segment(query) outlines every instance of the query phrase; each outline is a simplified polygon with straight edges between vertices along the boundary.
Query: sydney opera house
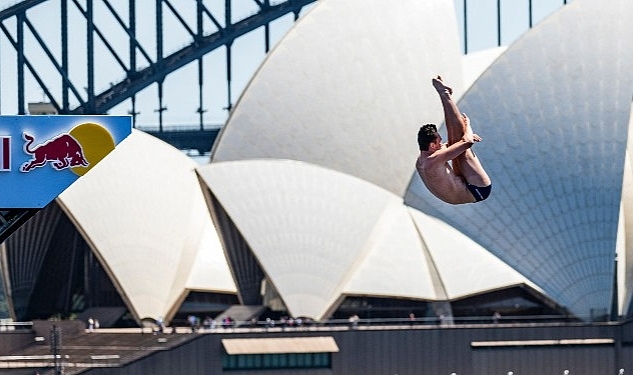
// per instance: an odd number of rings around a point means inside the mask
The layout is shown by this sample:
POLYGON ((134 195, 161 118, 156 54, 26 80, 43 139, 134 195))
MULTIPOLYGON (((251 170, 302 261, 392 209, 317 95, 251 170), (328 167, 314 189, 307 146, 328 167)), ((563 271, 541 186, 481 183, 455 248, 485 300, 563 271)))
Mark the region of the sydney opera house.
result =
POLYGON ((408 317, 460 319, 491 316, 495 312, 527 321, 543 318, 582 322, 624 320, 632 314, 633 274, 633 174, 629 147, 633 85, 633 3, 626 1, 575 0, 559 9, 506 48, 462 56, 453 1, 387 1, 322 0, 293 27, 269 55, 252 78, 213 146, 207 163, 195 163, 183 153, 136 129, 113 153, 2 244, 0 315, 20 321, 58 316, 97 314, 107 326, 136 325, 159 318, 178 324, 189 314, 217 316, 236 306, 248 306, 261 318, 287 315, 320 321, 357 314, 363 319, 408 317), (455 206, 444 204, 427 191, 415 171, 417 127, 426 122, 443 123, 442 108, 429 79, 438 73, 451 83, 460 106, 484 140, 473 147, 493 180, 493 194, 483 203, 455 206))
POLYGON ((110 309, 111 324, 124 317, 132 324, 161 317, 168 321, 192 313, 218 314, 233 305, 264 306, 269 312, 321 320, 353 313, 368 317, 408 316, 487 316, 495 311, 516 316, 558 315, 587 321, 629 315, 631 299, 631 169, 627 148, 631 110, 633 54, 621 39, 631 34, 630 6, 622 0, 603 7, 596 1, 578 0, 560 9, 507 48, 461 56, 454 7, 446 1, 406 2, 396 7, 382 2, 322 1, 297 24, 268 56, 242 95, 214 146, 208 163, 197 164, 174 148, 137 130, 103 164, 75 184, 3 244, 1 315, 19 320, 110 309), (429 78, 440 73, 452 84, 460 106, 484 141, 474 147, 494 181, 494 194, 483 204, 448 206, 429 194, 414 170, 417 128, 424 122, 443 123, 442 110, 429 78), (353 23, 343 17, 351 12, 365 15, 353 23))

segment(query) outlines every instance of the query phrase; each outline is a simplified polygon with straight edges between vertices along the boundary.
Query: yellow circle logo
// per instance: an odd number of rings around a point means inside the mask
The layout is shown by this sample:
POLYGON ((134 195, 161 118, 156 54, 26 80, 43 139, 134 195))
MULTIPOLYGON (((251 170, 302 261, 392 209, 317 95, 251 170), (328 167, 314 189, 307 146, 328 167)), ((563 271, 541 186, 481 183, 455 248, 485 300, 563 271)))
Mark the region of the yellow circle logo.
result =
POLYGON ((69 133, 80 145, 83 151, 83 155, 89 165, 85 166, 71 166, 70 169, 79 176, 82 176, 90 170, 95 165, 99 162, 109 153, 115 148, 115 143, 110 133, 103 127, 94 123, 84 123, 74 127, 69 133))

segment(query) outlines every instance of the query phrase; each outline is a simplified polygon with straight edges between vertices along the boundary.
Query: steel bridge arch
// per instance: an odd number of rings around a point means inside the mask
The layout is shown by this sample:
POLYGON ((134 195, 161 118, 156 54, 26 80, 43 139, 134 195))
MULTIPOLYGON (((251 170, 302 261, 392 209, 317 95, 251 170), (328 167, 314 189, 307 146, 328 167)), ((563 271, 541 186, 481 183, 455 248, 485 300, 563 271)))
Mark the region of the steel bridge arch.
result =
MULTIPOLYGON (((230 45, 233 41, 241 36, 262 26, 266 26, 272 21, 289 13, 294 13, 296 19, 301 9, 316 0, 289 0, 277 5, 264 5, 264 3, 258 2, 262 7, 260 12, 235 23, 207 36, 196 35, 196 41, 164 58, 159 62, 133 74, 125 80, 96 96, 94 102, 94 110, 98 113, 104 113, 116 105, 153 83, 160 82, 169 74, 209 53, 217 48, 230 45)), ((76 114, 84 114, 85 108, 81 106, 70 112, 76 114)), ((229 111, 232 105, 229 97, 228 107, 229 111)), ((230 63, 226 66, 231 68, 230 63)))
MULTIPOLYGON (((112 108, 126 100, 132 98, 132 109, 131 114, 135 115, 134 95, 156 82, 159 86, 159 123, 162 131, 162 83, 167 76, 188 64, 200 59, 205 55, 221 47, 227 46, 226 59, 228 89, 226 109, 230 110, 232 106, 230 85, 231 77, 231 46, 234 40, 261 27, 265 27, 266 35, 266 53, 269 49, 269 23, 292 12, 296 21, 302 8, 317 0, 286 0, 273 5, 269 0, 252 0, 258 7, 257 13, 235 22, 231 20, 231 0, 225 0, 224 13, 224 24, 204 5, 203 0, 195 0, 197 25, 195 30, 191 28, 169 0, 155 0, 156 8, 156 31, 157 57, 153 60, 136 38, 136 0, 128 0, 129 18, 127 25, 108 0, 101 0, 115 18, 119 25, 128 36, 130 53, 127 63, 118 55, 94 22, 93 5, 95 0, 85 0, 85 8, 77 0, 60 0, 62 22, 61 43, 61 63, 55 58, 49 48, 28 19, 27 11, 45 2, 54 0, 26 0, 0 11, 0 28, 17 53, 18 87, 18 114, 25 114, 24 69, 27 68, 38 84, 46 98, 59 114, 105 114, 112 108), (67 22, 69 1, 74 4, 86 20, 87 47, 86 56, 88 75, 87 94, 85 99, 69 78, 68 57, 68 27, 67 22), (95 92, 94 83, 94 37, 99 38, 126 73, 124 79, 102 92, 95 92), (46 85, 38 72, 25 54, 24 45, 24 30, 26 26, 56 69, 62 80, 62 97, 59 101, 46 85), (191 43, 167 56, 163 56, 162 45, 163 28, 162 19, 163 8, 169 9, 192 38, 191 43), (136 67, 136 56, 139 52, 150 65, 137 71, 136 67), (16 18, 16 38, 12 35, 5 25, 5 20, 16 18), (215 32, 205 33, 203 25, 205 18, 218 28, 215 32), (71 109, 69 98, 70 93, 79 104, 71 109)), ((203 125, 202 116, 203 109, 202 98, 200 94, 200 124, 201 130, 203 125)))

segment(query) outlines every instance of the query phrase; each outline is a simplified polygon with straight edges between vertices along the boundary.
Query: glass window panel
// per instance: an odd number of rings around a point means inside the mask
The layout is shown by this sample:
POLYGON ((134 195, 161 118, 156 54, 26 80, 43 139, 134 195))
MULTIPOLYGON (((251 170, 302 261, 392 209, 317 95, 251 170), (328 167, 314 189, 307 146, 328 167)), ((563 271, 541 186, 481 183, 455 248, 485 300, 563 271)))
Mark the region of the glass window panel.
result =
POLYGON ((247 370, 266 369, 289 368, 331 368, 331 353, 288 353, 286 354, 261 354, 239 355, 232 355, 224 354, 222 358, 222 365, 224 370, 234 370, 238 369, 247 370))
POLYGON ((297 362, 296 366, 301 368, 306 367, 306 356, 308 355, 301 353, 303 354, 297 354, 296 356, 297 362))
POLYGON ((242 355, 237 355, 237 368, 242 369, 246 368, 246 356, 242 355))
POLYGON ((253 355, 253 367, 256 368, 262 368, 262 361, 263 363, 262 357, 265 355, 259 354, 255 354, 257 355, 253 355))
POLYGON ((244 356, 245 360, 245 368, 250 369, 255 367, 255 356, 253 355, 246 355, 244 356))
POLYGON ((308 353, 304 355, 304 367, 314 367, 314 362, 313 358, 318 354, 315 353, 308 353))
POLYGON ((271 355, 271 367, 276 368, 282 367, 281 366, 281 355, 277 354, 273 354, 275 355, 271 355))
POLYGON ((314 358, 313 356, 314 362, 314 367, 327 368, 331 367, 330 366, 331 354, 329 353, 315 353, 314 358))
POLYGON ((288 359, 288 367, 297 367, 297 354, 292 353, 287 355, 288 359))
POLYGON ((274 367, 273 364, 273 357, 275 356, 268 354, 266 354, 262 356, 262 367, 265 368, 270 368, 274 367))
POLYGON ((288 359, 287 354, 280 354, 278 355, 279 359, 278 366, 280 368, 287 367, 288 365, 288 359))
POLYGON ((223 358, 223 367, 227 369, 233 369, 237 368, 237 356, 233 356, 226 354, 223 358))

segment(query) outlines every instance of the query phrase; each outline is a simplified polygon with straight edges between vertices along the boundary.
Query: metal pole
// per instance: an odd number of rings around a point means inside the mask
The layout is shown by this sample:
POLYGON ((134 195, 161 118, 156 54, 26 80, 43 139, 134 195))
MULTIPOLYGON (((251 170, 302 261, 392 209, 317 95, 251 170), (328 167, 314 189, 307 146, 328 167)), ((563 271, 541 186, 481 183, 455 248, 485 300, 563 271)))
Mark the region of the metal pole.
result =
POLYGON ((156 63, 160 66, 162 62, 163 54, 163 37, 162 22, 163 18, 162 7, 162 0, 156 0, 156 48, 157 52, 156 63))
POLYGON ((24 69, 25 62, 24 53, 24 37, 23 26, 25 15, 23 11, 17 15, 17 66, 18 103, 18 115, 25 115, 25 110, 24 106, 25 102, 25 92, 24 88, 25 84, 24 69))
POLYGON ((130 62, 128 75, 136 71, 136 46, 135 42, 136 34, 136 23, 135 21, 136 17, 136 13, 135 0, 130 0, 129 5, 129 16, 128 20, 129 24, 130 37, 128 38, 129 46, 129 56, 130 62))
MULTIPOLYGON (((264 27, 265 33, 265 51, 266 55, 269 52, 270 48, 270 24, 266 23, 264 27)), ((265 0, 264 3, 264 8, 268 8, 270 6, 270 2, 269 0, 265 0)))
POLYGON ((533 24, 532 6, 532 0, 529 0, 528 4, 529 8, 529 28, 532 28, 533 24))
POLYGON ((61 344, 61 329, 54 324, 51 329, 50 335, 51 343, 51 350, 53 355, 53 359, 54 371, 55 375, 62 375, 62 369, 61 356, 59 356, 59 351, 61 344))
MULTIPOLYGON (((227 105, 226 109, 230 112, 232 108, 231 85, 231 75, 232 69, 231 52, 231 48, 232 42, 226 43, 226 61, 227 93, 227 105)), ((225 28, 230 28, 232 20, 231 19, 231 0, 225 0, 225 28)))
POLYGON ((199 106, 197 111, 199 114, 199 127, 200 131, 204 131, 204 113, 206 112, 203 107, 204 105, 203 93, 204 79, 203 63, 203 59, 201 56, 198 60, 198 75, 199 97, 199 106))
POLYGON ((87 0, 87 52, 88 74, 87 81, 88 85, 87 89, 88 93, 87 110, 88 114, 95 114, 94 87, 94 33, 93 0, 87 0))
POLYGON ((497 0, 497 46, 501 46, 501 0, 497 0))
POLYGON ((167 108, 163 106, 163 81, 161 78, 161 80, 157 82, 158 86, 158 90, 159 108, 155 111, 159 113, 159 132, 163 132, 163 113, 167 108))
POLYGON ((68 76, 68 11, 67 0, 61 0, 61 48, 62 60, 61 67, 63 75, 62 76, 62 107, 64 112, 69 111, 69 83, 67 78, 68 76))
MULTIPOLYGON (((156 49, 157 53, 156 58, 156 69, 162 70, 163 50, 163 23, 162 0, 156 0, 156 49)), ((161 80, 157 80, 158 91, 159 107, 155 112, 158 112, 159 116, 159 132, 163 132, 163 111, 166 109, 163 105, 163 84, 164 78, 159 79, 161 80)))
MULTIPOLYGON (((128 13, 129 21, 129 25, 131 37, 130 35, 129 39, 129 64, 128 77, 136 71, 136 46, 135 42, 136 36, 136 11, 135 0, 130 0, 129 4, 129 15, 128 13)), ((132 109, 131 109, 130 113, 132 116, 133 126, 136 127, 136 116, 139 114, 136 109, 136 95, 132 95, 131 100, 132 109)))
MULTIPOLYGON (((200 131, 204 131, 204 111, 205 113, 204 106, 203 90, 204 84, 204 70, 203 57, 198 58, 198 75, 199 97, 199 106, 197 111, 199 115, 199 125, 200 131)), ((202 39, 203 31, 203 9, 202 0, 197 0, 196 4, 197 24, 197 30, 196 39, 198 40, 202 39)))

